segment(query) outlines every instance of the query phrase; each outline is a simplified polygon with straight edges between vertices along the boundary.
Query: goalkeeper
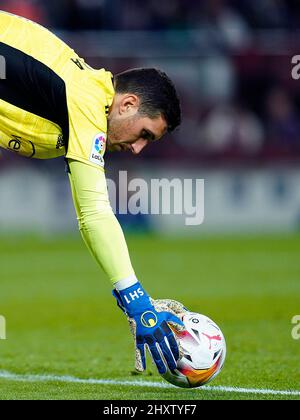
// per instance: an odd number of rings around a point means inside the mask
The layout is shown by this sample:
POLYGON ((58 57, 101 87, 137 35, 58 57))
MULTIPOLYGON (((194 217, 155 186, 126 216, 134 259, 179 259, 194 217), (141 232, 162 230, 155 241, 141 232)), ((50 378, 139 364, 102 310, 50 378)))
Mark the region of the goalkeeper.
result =
POLYGON ((174 130, 180 123, 180 105, 174 86, 165 73, 155 69, 133 69, 113 76, 109 71, 92 69, 74 51, 48 30, 28 20, 0 11, 0 55, 5 58, 6 78, 0 81, 0 147, 29 158, 46 159, 65 156, 75 207, 82 236, 88 248, 111 281, 118 304, 128 317, 136 345, 136 367, 140 372, 146 368, 145 351, 147 346, 160 373, 166 372, 167 367, 173 370, 179 357, 179 350, 173 329, 183 327, 178 314, 184 309, 172 301, 153 301, 139 282, 132 267, 124 235, 109 203, 104 167, 104 151, 130 151, 136 155, 151 142, 157 141, 168 131, 174 130))

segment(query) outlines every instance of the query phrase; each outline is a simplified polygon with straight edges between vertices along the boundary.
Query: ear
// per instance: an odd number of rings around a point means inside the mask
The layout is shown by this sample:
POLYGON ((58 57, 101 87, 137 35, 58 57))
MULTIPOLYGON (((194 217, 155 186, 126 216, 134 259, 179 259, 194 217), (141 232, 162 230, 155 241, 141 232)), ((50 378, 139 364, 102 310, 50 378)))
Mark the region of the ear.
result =
POLYGON ((124 114, 133 115, 137 113, 140 103, 140 101, 137 95, 131 94, 123 94, 121 98, 120 97, 119 110, 120 114, 124 114))

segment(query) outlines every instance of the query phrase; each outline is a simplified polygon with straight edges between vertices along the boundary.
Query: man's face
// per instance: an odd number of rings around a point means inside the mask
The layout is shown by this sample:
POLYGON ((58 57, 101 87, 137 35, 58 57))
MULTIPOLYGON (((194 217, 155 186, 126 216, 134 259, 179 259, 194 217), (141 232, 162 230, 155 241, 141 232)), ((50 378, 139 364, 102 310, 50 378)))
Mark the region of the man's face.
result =
POLYGON ((143 115, 139 114, 138 110, 139 102, 138 98, 133 95, 123 94, 125 95, 116 95, 115 99, 108 117, 107 148, 110 151, 130 151, 134 154, 139 154, 147 144, 158 140, 167 132, 167 124, 165 120, 162 116, 153 119, 143 115))

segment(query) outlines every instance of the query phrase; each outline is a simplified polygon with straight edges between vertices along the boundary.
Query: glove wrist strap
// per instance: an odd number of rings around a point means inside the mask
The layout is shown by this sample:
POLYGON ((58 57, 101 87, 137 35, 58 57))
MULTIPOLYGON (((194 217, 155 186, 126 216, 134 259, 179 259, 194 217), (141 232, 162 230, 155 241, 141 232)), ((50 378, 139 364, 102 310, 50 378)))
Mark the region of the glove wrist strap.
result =
POLYGON ((143 312, 147 309, 152 308, 152 306, 149 295, 147 293, 139 282, 125 289, 117 291, 121 301, 121 303, 125 310, 125 311, 129 317, 134 317, 134 316, 143 312))
POLYGON ((138 283, 138 280, 134 274, 132 274, 132 275, 126 278, 124 278, 121 280, 120 280, 114 284, 115 289, 116 289, 119 291, 130 287, 138 283))

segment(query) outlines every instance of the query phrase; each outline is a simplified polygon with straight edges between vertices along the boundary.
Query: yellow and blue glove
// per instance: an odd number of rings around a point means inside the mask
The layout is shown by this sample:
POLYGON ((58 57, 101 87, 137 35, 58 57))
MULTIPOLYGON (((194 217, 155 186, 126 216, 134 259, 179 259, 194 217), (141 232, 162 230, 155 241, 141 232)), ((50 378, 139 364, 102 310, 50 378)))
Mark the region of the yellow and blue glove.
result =
MULTIPOLYGON (((117 301, 118 305, 127 316, 130 324, 132 333, 134 336, 136 347, 136 370, 141 371, 146 370, 146 365, 145 348, 147 347, 160 374, 166 373, 167 367, 171 370, 176 370, 176 363, 180 357, 180 353, 177 341, 170 325, 176 329, 180 330, 184 329, 184 325, 180 318, 175 314, 176 312, 172 310, 168 310, 168 305, 164 304, 159 307, 154 303, 159 301, 155 301, 150 298, 139 282, 123 290, 113 290, 113 294, 117 301)), ((184 312, 185 308, 180 304, 180 308, 184 312)), ((176 302, 164 300, 160 302, 176 302)))

